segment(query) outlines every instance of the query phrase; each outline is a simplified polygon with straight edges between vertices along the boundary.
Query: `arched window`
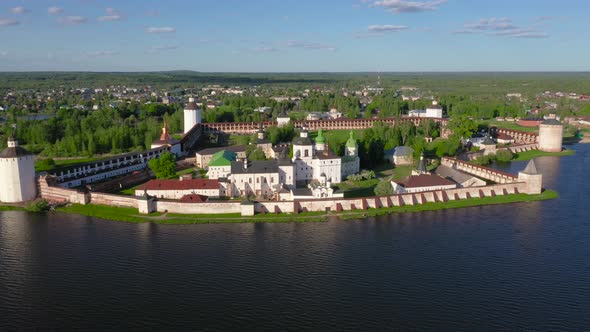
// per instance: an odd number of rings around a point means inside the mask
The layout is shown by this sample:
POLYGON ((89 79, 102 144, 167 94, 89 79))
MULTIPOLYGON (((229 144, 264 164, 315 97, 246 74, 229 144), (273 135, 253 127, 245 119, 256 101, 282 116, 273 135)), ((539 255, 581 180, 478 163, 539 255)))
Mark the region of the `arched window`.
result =
POLYGON ((308 151, 306 148, 304 151, 304 157, 308 157, 309 155, 308 156, 308 151))

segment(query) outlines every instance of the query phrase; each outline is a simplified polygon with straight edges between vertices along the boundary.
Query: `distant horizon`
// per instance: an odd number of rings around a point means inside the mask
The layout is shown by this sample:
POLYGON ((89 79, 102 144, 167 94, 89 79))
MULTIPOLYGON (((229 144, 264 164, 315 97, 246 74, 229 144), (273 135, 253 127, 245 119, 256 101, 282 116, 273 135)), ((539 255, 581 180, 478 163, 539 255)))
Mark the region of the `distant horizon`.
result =
POLYGON ((134 71, 107 71, 109 70, 101 71, 67 70, 21 70, 17 71, 0 71, 0 74, 21 73, 94 73, 98 74, 119 73, 123 74, 128 73, 163 73, 186 72, 201 74, 364 74, 368 73, 375 74, 453 74, 457 73, 460 74, 497 73, 502 74, 504 73, 509 74, 513 73, 550 74, 568 73, 581 74, 590 74, 590 70, 580 71, 553 71, 549 70, 543 71, 504 71, 500 70, 496 71, 413 71, 208 71, 186 70, 156 70, 134 71))

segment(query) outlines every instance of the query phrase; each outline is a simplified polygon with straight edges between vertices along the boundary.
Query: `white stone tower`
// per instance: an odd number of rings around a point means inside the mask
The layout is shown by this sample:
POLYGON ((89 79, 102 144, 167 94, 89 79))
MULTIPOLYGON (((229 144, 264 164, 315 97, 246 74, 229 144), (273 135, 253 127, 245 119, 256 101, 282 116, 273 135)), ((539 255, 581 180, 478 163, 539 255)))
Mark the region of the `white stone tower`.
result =
POLYGON ((530 194, 540 194, 542 191, 542 175, 537 170, 535 165, 534 160, 530 160, 530 161, 524 170, 518 173, 518 178, 519 182, 523 182, 527 184, 526 185, 525 193, 530 194))
POLYGON ((10 203, 28 201, 36 198, 36 189, 34 163, 34 156, 26 150, 18 145, 18 141, 11 135, 8 139, 8 147, 0 153, 0 201, 10 203))
POLYGON ((186 106, 184 110, 184 132, 185 134, 193 128, 196 124, 200 124, 202 120, 202 110, 198 108, 193 97, 189 98, 189 102, 186 106))
POLYGON ((562 152, 563 134, 563 126, 561 122, 555 119, 549 119, 542 122, 539 126, 539 139, 538 146, 539 150, 546 152, 562 152))

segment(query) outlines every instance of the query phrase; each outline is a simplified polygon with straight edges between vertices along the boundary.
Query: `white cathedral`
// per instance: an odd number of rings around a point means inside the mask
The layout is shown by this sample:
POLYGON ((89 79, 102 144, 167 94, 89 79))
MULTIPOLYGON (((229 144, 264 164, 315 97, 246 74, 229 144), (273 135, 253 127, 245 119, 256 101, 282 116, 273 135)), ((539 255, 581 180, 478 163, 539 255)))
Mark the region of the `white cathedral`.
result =
POLYGON ((348 175, 359 173, 360 163, 358 155, 358 146, 351 130, 350 136, 345 145, 345 156, 341 157, 337 156, 330 150, 326 144, 326 140, 321 129, 319 131, 314 144, 308 136, 308 133, 304 128, 298 137, 293 140, 293 156, 292 160, 295 168, 295 179, 298 184, 304 183, 307 184, 314 180, 319 180, 322 176, 332 183, 339 183, 346 179, 348 175))

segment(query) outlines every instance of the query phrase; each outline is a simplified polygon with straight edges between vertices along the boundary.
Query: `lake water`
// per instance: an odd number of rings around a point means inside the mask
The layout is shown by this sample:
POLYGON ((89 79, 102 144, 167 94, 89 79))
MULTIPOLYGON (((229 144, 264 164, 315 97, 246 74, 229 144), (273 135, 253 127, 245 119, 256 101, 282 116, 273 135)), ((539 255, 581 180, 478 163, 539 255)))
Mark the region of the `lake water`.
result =
MULTIPOLYGON (((415 329, 462 330, 590 330, 590 145, 575 145, 576 156, 537 158, 537 166, 544 175, 545 186, 560 191, 559 200, 385 216, 359 220, 318 223, 181 225, 129 224, 59 213, 37 214, 0 212, 0 330, 33 329, 132 330, 372 330, 415 329)), ((526 166, 521 162, 504 167, 514 172, 526 166)))

